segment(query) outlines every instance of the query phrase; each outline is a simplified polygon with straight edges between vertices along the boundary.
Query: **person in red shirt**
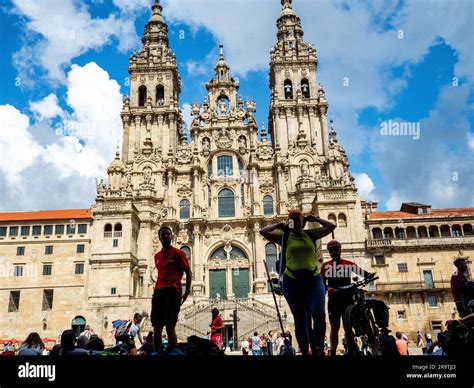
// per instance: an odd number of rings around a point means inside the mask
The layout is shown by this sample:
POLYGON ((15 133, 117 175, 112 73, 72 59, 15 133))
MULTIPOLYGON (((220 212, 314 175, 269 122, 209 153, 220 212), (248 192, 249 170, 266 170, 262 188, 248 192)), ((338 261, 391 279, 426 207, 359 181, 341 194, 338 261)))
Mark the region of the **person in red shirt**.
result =
POLYGON ((352 302, 352 298, 350 294, 336 292, 339 287, 351 285, 352 281, 352 274, 366 278, 370 278, 375 275, 364 270, 351 261, 347 260, 341 258, 342 247, 340 242, 336 240, 332 240, 327 244, 327 248, 332 260, 326 261, 321 268, 321 273, 328 295, 328 311, 330 326, 331 324, 330 341, 331 355, 336 355, 336 351, 338 343, 338 337, 341 319, 346 309, 352 302))
POLYGON ((165 326, 168 337, 169 347, 177 346, 177 336, 175 327, 177 322, 180 307, 185 301, 190 293, 191 281, 191 272, 188 259, 183 251, 174 247, 171 245, 172 233, 171 229, 165 226, 160 228, 158 234, 161 243, 163 247, 154 257, 158 275, 152 300, 151 320, 154 331, 154 347, 155 351, 159 350, 162 344, 162 331, 165 326), (181 281, 184 273, 186 276, 186 289, 183 295, 182 291, 181 281))
POLYGON ((212 315, 212 321, 210 326, 211 328, 211 332, 210 337, 211 341, 215 343, 219 348, 220 349, 222 349, 223 340, 222 339, 222 331, 225 325, 224 324, 222 319, 219 314, 219 310, 217 308, 213 308, 211 311, 212 315))
POLYGON ((453 262, 457 269, 456 269, 451 277, 451 288, 454 301, 457 309, 461 318, 463 318, 469 314, 467 306, 470 300, 474 298, 474 282, 468 280, 466 275, 468 267, 466 259, 459 257, 453 262))

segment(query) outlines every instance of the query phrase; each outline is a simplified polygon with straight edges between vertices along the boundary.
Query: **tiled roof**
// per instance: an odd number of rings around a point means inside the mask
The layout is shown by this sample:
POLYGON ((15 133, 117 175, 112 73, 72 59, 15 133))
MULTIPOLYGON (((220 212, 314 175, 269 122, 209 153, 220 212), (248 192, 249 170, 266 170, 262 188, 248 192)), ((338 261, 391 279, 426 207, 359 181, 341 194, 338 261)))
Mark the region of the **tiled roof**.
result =
POLYGON ((8 212, 0 213, 0 222, 11 221, 20 221, 63 220, 92 219, 91 209, 67 209, 65 210, 45 210, 33 212, 8 212))

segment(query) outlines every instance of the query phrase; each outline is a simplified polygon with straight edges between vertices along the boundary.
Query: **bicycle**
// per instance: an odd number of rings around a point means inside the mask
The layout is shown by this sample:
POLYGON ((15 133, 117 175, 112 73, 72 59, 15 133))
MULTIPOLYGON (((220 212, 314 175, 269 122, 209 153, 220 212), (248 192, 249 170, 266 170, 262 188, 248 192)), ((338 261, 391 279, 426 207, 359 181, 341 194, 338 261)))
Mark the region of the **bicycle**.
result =
POLYGON ((373 281, 378 279, 378 277, 370 277, 351 284, 351 285, 338 288, 337 292, 347 292, 352 294, 353 303, 346 308, 343 318, 343 324, 347 349, 350 355, 381 355, 379 336, 383 329, 388 327, 388 308, 383 301, 372 299, 366 299, 362 287, 373 281), (358 346, 360 342, 362 349, 358 346))

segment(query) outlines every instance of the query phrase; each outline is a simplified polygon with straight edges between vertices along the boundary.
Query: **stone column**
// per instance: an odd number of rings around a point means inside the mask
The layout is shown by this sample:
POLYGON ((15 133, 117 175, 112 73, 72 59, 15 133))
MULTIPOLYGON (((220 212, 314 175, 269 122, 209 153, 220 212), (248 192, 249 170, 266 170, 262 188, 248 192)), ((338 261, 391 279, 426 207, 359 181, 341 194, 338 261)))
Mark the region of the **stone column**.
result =
POLYGON ((329 137, 327 125, 327 107, 322 106, 321 108, 320 106, 320 120, 322 132, 323 148, 324 156, 328 157, 328 145, 329 137))

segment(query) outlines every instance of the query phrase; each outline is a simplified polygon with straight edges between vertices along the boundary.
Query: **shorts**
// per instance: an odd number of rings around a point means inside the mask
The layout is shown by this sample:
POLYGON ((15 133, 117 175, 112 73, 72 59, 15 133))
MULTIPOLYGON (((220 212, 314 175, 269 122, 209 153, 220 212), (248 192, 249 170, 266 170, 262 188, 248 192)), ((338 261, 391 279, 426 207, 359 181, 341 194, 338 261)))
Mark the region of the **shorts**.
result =
POLYGON ((341 317, 343 317, 346 310, 348 306, 352 304, 352 299, 351 295, 343 295, 345 294, 337 295, 332 294, 328 299, 328 314, 330 323, 341 323, 341 317))
POLYGON ((152 299, 151 322, 153 327, 175 327, 177 322, 181 304, 182 297, 175 287, 170 287, 157 290, 154 291, 152 299))

